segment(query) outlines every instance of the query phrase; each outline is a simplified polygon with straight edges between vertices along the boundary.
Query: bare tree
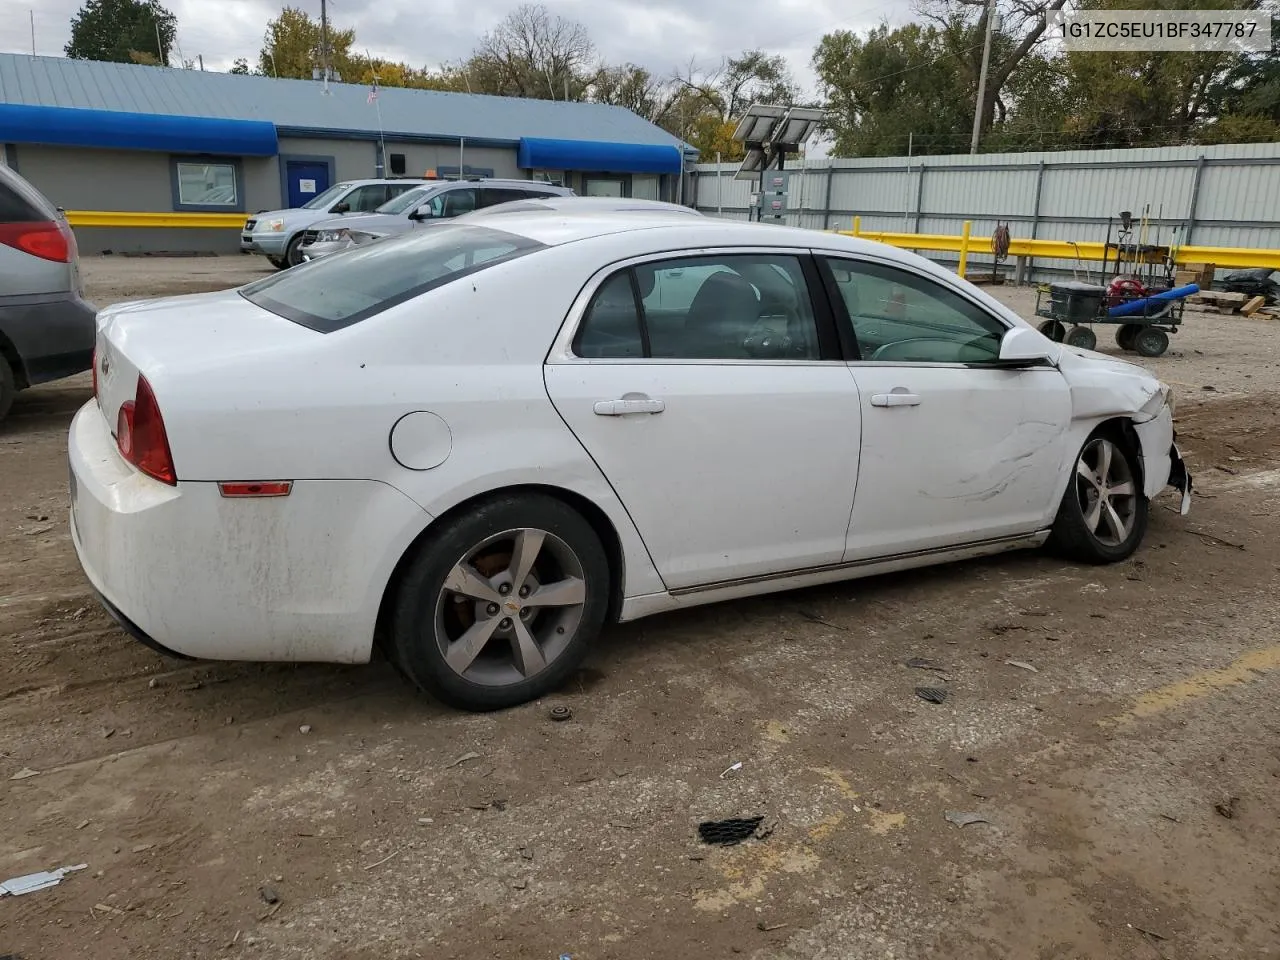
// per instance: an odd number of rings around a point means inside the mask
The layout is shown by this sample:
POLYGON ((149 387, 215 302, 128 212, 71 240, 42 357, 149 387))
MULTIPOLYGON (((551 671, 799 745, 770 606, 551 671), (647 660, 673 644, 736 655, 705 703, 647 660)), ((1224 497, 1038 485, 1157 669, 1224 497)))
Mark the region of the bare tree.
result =
POLYGON ((582 99, 591 80, 595 49, 586 28, 582 24, 558 16, 553 18, 546 7, 540 4, 525 4, 513 11, 483 38, 467 64, 467 72, 475 91, 541 99, 582 99))

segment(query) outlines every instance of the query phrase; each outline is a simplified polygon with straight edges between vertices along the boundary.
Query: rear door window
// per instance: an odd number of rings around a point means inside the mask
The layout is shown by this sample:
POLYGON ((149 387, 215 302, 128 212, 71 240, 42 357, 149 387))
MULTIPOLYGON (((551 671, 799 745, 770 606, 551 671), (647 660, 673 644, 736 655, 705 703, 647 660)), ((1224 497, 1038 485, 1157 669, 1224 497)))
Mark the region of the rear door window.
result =
POLYGON ((526 199, 529 194, 520 189, 510 188, 484 187, 480 192, 482 207, 492 206, 504 203, 526 199))
POLYGON ((497 264, 543 249, 544 245, 525 237, 471 224, 442 224, 439 229, 415 232, 345 252, 342 256, 324 257, 241 287, 240 294, 259 307, 319 332, 328 333, 362 321, 428 291, 497 264))

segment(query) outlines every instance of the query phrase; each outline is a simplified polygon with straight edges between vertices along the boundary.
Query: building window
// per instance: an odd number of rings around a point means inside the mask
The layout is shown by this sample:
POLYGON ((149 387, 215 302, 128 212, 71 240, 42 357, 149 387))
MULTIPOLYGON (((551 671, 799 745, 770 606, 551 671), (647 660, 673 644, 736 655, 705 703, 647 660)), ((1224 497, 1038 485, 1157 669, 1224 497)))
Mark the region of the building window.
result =
POLYGON ((172 160, 173 205, 175 210, 190 210, 214 212, 238 212, 244 209, 240 188, 240 166, 238 161, 217 159, 182 158, 172 160))

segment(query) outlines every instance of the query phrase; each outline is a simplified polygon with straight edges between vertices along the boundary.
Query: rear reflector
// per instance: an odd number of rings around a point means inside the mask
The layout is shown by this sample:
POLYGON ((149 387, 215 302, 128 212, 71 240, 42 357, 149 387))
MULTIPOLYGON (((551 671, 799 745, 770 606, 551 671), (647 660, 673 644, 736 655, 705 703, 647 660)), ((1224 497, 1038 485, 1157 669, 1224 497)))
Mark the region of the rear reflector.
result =
POLYGON ((222 496, 228 498, 253 498, 286 496, 290 494, 292 486, 292 481, 260 481, 256 482, 219 482, 219 489, 222 496))
POLYGON ((74 241, 69 229, 55 221, 34 221, 35 222, 0 223, 0 243, 46 260, 67 263, 73 259, 74 241))

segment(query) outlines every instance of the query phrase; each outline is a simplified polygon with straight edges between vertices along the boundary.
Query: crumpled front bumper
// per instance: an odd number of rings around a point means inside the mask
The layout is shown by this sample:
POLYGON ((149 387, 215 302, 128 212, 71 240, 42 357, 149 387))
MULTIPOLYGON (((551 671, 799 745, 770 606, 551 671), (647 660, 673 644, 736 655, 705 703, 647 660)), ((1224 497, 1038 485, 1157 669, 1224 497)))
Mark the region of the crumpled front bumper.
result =
MULTIPOLYGON (((1192 498, 1193 482, 1191 474, 1185 463, 1175 442, 1170 449, 1170 462, 1169 485, 1181 492, 1182 496, 1180 508, 1180 512, 1183 516, 1189 513, 1192 498)), ((1174 436, 1176 441, 1176 430, 1174 436)))

